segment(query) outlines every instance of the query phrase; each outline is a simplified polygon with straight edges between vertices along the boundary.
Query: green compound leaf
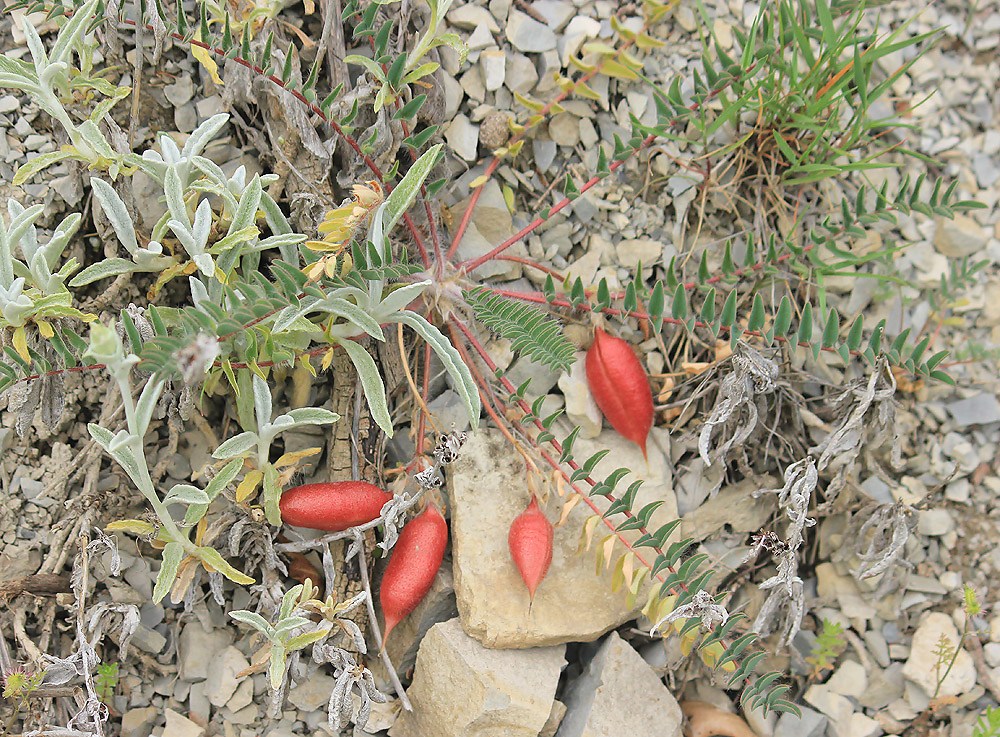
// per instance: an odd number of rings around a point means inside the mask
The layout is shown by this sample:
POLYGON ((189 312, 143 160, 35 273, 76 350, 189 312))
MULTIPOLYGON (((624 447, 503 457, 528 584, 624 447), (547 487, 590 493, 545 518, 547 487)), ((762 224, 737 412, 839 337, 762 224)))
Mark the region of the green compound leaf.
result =
POLYGON ((465 292, 465 297, 474 310, 477 318, 492 331, 511 341, 511 348, 529 357, 535 361, 559 371, 568 371, 574 362, 575 348, 563 334, 559 323, 538 309, 509 299, 484 287, 478 287, 465 292))

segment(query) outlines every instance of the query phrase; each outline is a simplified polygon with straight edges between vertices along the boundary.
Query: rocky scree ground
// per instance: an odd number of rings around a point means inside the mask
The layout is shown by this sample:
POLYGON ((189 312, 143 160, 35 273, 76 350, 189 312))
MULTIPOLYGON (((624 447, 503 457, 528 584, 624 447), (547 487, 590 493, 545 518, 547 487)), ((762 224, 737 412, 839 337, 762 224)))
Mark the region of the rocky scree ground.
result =
MULTIPOLYGON (((678 735, 683 724, 678 702, 707 702, 732 735, 874 737, 925 728, 966 737, 1000 684, 1000 615, 990 611, 997 601, 1000 410, 995 362, 980 360, 951 366, 960 388, 930 385, 902 387, 897 418, 905 466, 888 481, 871 471, 860 479, 860 501, 909 504, 918 511, 903 557, 912 564, 890 593, 856 581, 843 551, 852 527, 848 511, 826 515, 814 533, 806 584, 807 628, 770 665, 795 671, 804 716, 747 714, 735 727, 717 714, 737 710, 731 696, 702 673, 685 680, 676 643, 645 637, 649 625, 612 590, 610 572, 594 575, 593 556, 579 551, 584 513, 577 506, 557 528, 553 566, 531 609, 505 553, 505 521, 524 507, 509 491, 523 486, 523 465, 498 434, 486 429, 471 437, 448 476, 452 550, 429 596, 388 643, 394 663, 412 676, 408 692, 416 711, 402 714, 398 700, 377 706, 363 734, 415 737, 446 735, 678 735), (981 651, 960 652, 939 690, 934 672, 940 638, 958 643, 963 585, 972 586, 985 606, 981 651), (812 678, 803 668, 822 618, 844 625, 847 648, 833 670, 812 678), (934 696, 943 697, 931 724, 918 721, 934 696)), ((897 276, 917 286, 884 291, 874 279, 828 278, 826 286, 846 319, 863 312, 869 325, 884 317, 893 331, 925 328, 939 280, 956 258, 987 259, 989 265, 952 311, 962 325, 936 335, 935 347, 969 358, 969 347, 1000 348, 1000 104, 995 94, 1000 72, 1000 10, 990 3, 922 5, 900 1, 878 9, 879 28, 890 29, 915 15, 909 34, 943 27, 943 37, 892 89, 898 110, 935 93, 908 113, 907 145, 942 162, 939 173, 988 207, 946 222, 901 216, 893 233, 910 244, 892 264, 897 276)), ((280 720, 264 720, 265 674, 241 677, 253 653, 249 640, 209 598, 184 608, 149 603, 156 568, 122 537, 122 579, 95 574, 91 597, 140 606, 141 624, 109 705, 123 737, 174 737, 327 734, 325 708, 334 680, 318 669, 291 689, 280 720)), ((724 238, 735 226, 723 187, 699 200, 699 178, 681 166, 700 152, 671 141, 658 146, 643 165, 631 160, 621 177, 603 181, 514 249, 591 284, 605 277, 612 289, 631 280, 638 262, 650 269, 724 238)), ((456 183, 446 204, 459 216, 469 186, 485 169, 483 140, 496 113, 518 112, 514 92, 545 99, 556 91, 551 77, 587 39, 608 37, 613 1, 492 1, 453 7, 447 22, 469 45, 468 61, 442 48, 445 138, 456 183)), ((81 415, 101 416, 104 377, 78 373, 67 380, 67 414, 53 431, 36 421, 27 439, 17 439, 10 413, 4 415, 0 523, 0 579, 65 570, 65 542, 81 524, 122 515, 136 500, 91 447, 81 415)), ((722 484, 701 466, 689 428, 664 422, 650 437, 648 466, 634 446, 603 426, 582 374, 582 361, 563 376, 518 358, 498 339, 489 348, 515 385, 526 379, 583 430, 577 456, 611 447, 607 470, 626 464, 645 480, 644 500, 662 499, 661 520, 683 516, 683 534, 701 540, 723 566, 740 561, 750 535, 773 518, 773 500, 749 495, 764 482, 722 484)), ((572 100, 533 137, 517 167, 502 165, 486 189, 458 256, 482 254, 517 230, 567 172, 596 170, 598 142, 627 133, 629 112, 649 122, 656 111, 646 86, 597 81, 598 102, 572 100), (512 186, 520 199, 512 214, 499 185, 512 186)), ((186 134, 225 106, 225 97, 188 53, 168 44, 161 70, 174 81, 150 88, 142 109, 149 128, 186 134)), ((733 47, 732 29, 749 25, 756 3, 705 2, 712 24, 709 30, 686 1, 656 31, 668 46, 645 59, 650 78, 668 81, 701 57, 700 32, 711 31, 725 50, 733 47)), ((46 115, 26 95, 0 95, 0 193, 8 196, 18 163, 58 147, 46 115)), ((31 656, 29 642, 56 653, 70 645, 59 600, 33 599, 0 616, 4 636, 17 657, 31 656), (27 642, 9 637, 18 616, 33 622, 27 642)), ((53 218, 85 205, 77 173, 57 165, 50 179, 26 184, 25 192, 53 218)), ((159 455, 164 478, 183 482, 210 460, 205 433, 194 427, 159 455)), ((260 172, 260 156, 233 126, 207 153, 228 172, 241 165, 260 172)), ((539 274, 514 262, 491 262, 479 276, 512 287, 538 288, 539 274)), ((458 396, 442 384, 430 405, 443 427, 464 427, 458 396)), ((696 373, 699 366, 678 366, 652 342, 639 347, 650 374, 696 373)), ((867 173, 874 184, 923 170, 916 160, 888 154, 898 167, 867 173)), ((853 377, 852 368, 828 360, 814 367, 831 386, 853 377)), ((3 17, 4 52, 25 53, 16 18, 3 17)), ((156 221, 163 205, 152 199, 138 203, 144 223, 156 221)), ((566 332, 583 352, 589 343, 589 329, 571 323, 566 332)), ((403 459, 412 448, 402 427, 390 452, 403 459)), ((286 449, 316 445, 317 435, 286 438, 286 449)), ((545 510, 554 521, 566 501, 553 496, 545 510)), ((234 590, 229 609, 249 606, 246 592, 234 590)), ((809 430, 820 437, 831 428, 814 415, 809 430)), ((881 73, 890 73, 903 58, 880 60, 881 73)), ((317 461, 302 481, 323 478, 317 461)), ((379 685, 391 691, 372 659, 379 685)))

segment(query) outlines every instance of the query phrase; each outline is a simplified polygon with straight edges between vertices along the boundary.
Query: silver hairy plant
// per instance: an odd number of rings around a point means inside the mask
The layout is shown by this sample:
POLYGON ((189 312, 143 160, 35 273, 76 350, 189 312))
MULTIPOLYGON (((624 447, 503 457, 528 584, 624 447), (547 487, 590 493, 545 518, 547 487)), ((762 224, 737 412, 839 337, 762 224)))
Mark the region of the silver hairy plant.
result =
POLYGON ((897 383, 885 356, 879 356, 870 376, 853 381, 832 403, 841 416, 838 426, 819 444, 809 449, 810 454, 819 454, 817 465, 819 470, 835 470, 835 476, 826 487, 824 508, 831 506, 848 482, 848 474, 855 466, 862 449, 873 450, 891 441, 891 462, 894 467, 901 466, 901 447, 895 421, 895 395, 897 383))
POLYGON ((869 508, 861 512, 866 519, 855 537, 855 551, 862 563, 852 573, 860 580, 874 577, 887 572, 897 564, 912 568, 912 564, 901 558, 910 534, 910 522, 909 517, 913 512, 912 508, 898 501, 892 504, 881 505, 873 511, 869 508))
POLYGON ((753 555, 768 547, 777 557, 777 570, 775 575, 760 584, 760 588, 770 592, 753 623, 753 630, 762 636, 781 631, 780 645, 788 645, 799 631, 804 613, 804 600, 803 581, 798 575, 798 561, 797 554, 804 541, 804 529, 816 524, 816 520, 808 516, 809 505, 818 482, 818 473, 815 461, 810 456, 787 466, 784 475, 784 485, 779 489, 764 489, 754 492, 755 497, 768 493, 776 493, 780 509, 785 511, 789 524, 784 540, 768 542, 769 538, 760 535, 760 542, 754 546, 753 555))
POLYGON ((780 373, 778 365, 741 340, 730 360, 733 370, 722 380, 715 406, 703 425, 698 440, 699 453, 706 466, 711 466, 715 460, 724 460, 732 448, 745 442, 757 426, 760 411, 758 405, 760 396, 774 391, 780 373), (711 447, 712 437, 717 428, 724 430, 728 428, 728 437, 713 451, 711 447))

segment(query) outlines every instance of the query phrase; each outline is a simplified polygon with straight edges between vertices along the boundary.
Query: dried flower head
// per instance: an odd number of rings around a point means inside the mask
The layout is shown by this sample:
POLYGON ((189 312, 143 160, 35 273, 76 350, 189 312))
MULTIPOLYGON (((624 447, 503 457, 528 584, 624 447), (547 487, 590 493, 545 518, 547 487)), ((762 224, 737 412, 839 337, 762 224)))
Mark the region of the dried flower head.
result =
POLYGON ((698 590, 687 603, 675 609, 669 614, 658 621, 651 630, 650 635, 654 634, 664 626, 680 619, 689 619, 696 618, 701 620, 701 625, 705 630, 710 630, 717 626, 725 623, 730 618, 727 610, 721 605, 705 590, 698 590))
POLYGON ((339 251, 343 249, 372 212, 385 201, 384 190, 379 182, 372 180, 363 185, 355 184, 352 188, 352 197, 336 209, 328 212, 318 227, 322 240, 305 242, 305 246, 314 251, 321 252, 339 251))
POLYGON ((183 380, 185 384, 190 385, 202 380, 215 360, 221 354, 218 339, 214 336, 202 332, 197 334, 193 340, 175 353, 175 358, 183 380))

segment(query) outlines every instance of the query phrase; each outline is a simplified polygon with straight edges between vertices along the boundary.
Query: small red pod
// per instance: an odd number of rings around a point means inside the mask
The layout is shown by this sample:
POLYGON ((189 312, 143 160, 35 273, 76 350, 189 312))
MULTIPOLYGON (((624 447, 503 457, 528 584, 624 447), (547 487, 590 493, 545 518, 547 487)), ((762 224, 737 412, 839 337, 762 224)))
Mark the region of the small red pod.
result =
POLYGON ((394 496, 369 483, 360 481, 342 481, 336 482, 309 484, 285 490, 279 501, 279 508, 283 522, 290 525, 331 532, 343 531, 349 528, 370 522, 378 517, 382 508, 394 496))
POLYGON ((380 601, 385 619, 384 643, 395 626, 416 608, 429 591, 442 562, 447 542, 448 530, 446 520, 432 503, 419 515, 404 526, 394 547, 381 582, 380 601))
POLYGON ((624 340, 610 336, 597 327, 593 344, 586 356, 585 366, 588 384, 597 405, 614 429, 621 435, 639 445, 645 458, 647 437, 653 423, 653 399, 647 376, 631 346, 624 340))
POLYGON ((512 558, 529 592, 529 596, 532 601, 537 587, 546 575, 552 560, 554 532, 553 526, 538 507, 536 498, 533 494, 531 501, 526 510, 516 517, 509 528, 508 543, 512 558))

